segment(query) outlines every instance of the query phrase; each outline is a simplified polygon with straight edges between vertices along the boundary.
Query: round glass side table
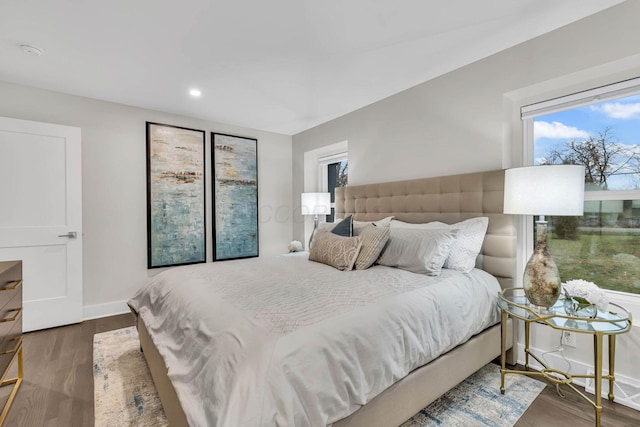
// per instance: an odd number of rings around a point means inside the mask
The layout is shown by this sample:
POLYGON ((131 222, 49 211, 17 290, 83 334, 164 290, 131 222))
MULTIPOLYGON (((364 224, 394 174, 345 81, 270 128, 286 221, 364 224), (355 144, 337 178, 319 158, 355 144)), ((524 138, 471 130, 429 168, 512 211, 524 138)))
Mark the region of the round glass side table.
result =
POLYGON ((599 427, 602 408, 601 404, 602 380, 609 380, 609 390, 608 397, 610 401, 614 401, 614 376, 616 335, 629 332, 632 324, 632 316, 627 310, 616 304, 610 303, 606 312, 598 311, 595 318, 571 316, 565 312, 563 301, 559 300, 554 306, 547 308, 538 307, 530 304, 524 295, 524 288, 507 288, 500 293, 498 303, 501 313, 502 336, 501 343, 501 394, 505 393, 504 380, 505 374, 518 374, 532 376, 542 376, 557 384, 565 384, 590 403, 595 409, 595 425, 599 427), (573 333, 590 334, 594 336, 594 375, 573 374, 550 368, 547 364, 530 351, 530 327, 533 322, 559 330, 573 333), (507 320, 509 316, 524 321, 525 337, 525 365, 526 371, 521 371, 506 369, 507 320), (573 378, 583 378, 594 379, 595 391, 595 401, 579 390, 573 383, 573 378), (603 375, 603 342, 604 336, 608 336, 608 356, 609 366, 608 375, 603 375), (529 371, 529 359, 530 355, 544 368, 539 371, 529 371))

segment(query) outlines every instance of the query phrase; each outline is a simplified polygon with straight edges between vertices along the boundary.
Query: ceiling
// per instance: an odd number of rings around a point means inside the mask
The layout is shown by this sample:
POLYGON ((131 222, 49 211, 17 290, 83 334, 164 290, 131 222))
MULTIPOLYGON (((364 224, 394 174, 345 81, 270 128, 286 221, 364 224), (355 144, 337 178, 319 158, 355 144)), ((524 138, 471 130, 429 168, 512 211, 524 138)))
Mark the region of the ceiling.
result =
POLYGON ((224 123, 292 135, 352 111, 514 45, 621 2, 615 0, 291 0, 0 0, 0 80, 224 123), (31 44, 43 50, 42 56, 27 55, 17 46, 21 43, 31 44), (201 98, 192 98, 187 91, 193 87, 202 90, 201 98))

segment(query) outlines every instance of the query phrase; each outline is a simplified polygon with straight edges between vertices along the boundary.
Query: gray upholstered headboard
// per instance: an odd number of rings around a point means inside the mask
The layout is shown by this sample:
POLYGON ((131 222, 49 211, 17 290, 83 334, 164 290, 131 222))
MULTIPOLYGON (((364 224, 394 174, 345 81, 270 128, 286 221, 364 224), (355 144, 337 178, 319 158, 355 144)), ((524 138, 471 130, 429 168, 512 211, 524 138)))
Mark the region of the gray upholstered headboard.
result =
POLYGON ((503 288, 512 286, 516 268, 516 230, 514 216, 503 214, 504 170, 492 171, 365 185, 351 186, 336 189, 335 205, 336 217, 344 217, 350 214, 354 215, 354 220, 369 221, 381 219, 392 215, 398 220, 414 223, 437 221, 452 223, 478 216, 488 216, 489 224, 482 250, 475 265, 497 277, 503 288))

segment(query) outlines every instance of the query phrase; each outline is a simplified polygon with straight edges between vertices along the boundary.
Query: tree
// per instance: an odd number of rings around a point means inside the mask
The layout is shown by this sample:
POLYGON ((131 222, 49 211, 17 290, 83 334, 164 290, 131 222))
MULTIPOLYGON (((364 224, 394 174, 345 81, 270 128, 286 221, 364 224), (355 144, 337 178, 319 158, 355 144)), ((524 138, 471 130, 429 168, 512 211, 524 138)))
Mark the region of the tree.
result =
POLYGON ((348 164, 347 160, 342 162, 338 163, 336 165, 337 172, 336 187, 343 187, 347 186, 348 182, 348 164))
POLYGON ((542 159, 540 164, 573 164, 585 166, 585 183, 592 184, 602 190, 608 190, 608 179, 615 175, 637 175, 640 170, 640 155, 628 145, 620 144, 609 126, 595 136, 591 136, 583 140, 574 139, 551 151, 548 157, 542 159))
MULTIPOLYGON (((640 154, 632 147, 619 143, 610 127, 606 128, 596 136, 591 136, 583 140, 572 140, 567 142, 561 147, 553 149, 548 157, 543 159, 539 164, 575 164, 585 166, 585 184, 591 184, 587 189, 594 189, 607 190, 610 178, 615 175, 632 175, 637 178, 640 171, 640 154)), ((574 240, 578 238, 577 228, 579 220, 575 217, 559 217, 554 219, 554 230, 558 238, 574 240)))
POLYGON ((553 230, 556 234, 557 238, 565 240, 578 240, 579 237, 578 232, 578 228, 579 224, 578 217, 566 216, 559 216, 553 218, 553 230))

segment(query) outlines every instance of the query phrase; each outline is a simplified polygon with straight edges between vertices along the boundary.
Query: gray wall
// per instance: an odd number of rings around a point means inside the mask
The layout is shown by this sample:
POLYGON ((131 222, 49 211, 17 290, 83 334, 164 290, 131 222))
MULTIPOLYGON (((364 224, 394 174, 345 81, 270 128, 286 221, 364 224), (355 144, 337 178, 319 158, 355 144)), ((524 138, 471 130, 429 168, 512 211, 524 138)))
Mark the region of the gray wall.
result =
POLYGON ((147 270, 146 209, 146 121, 158 122, 206 131, 207 187, 207 256, 211 259, 212 252, 210 138, 211 131, 258 138, 259 228, 260 255, 284 254, 291 239, 292 224, 291 219, 291 137, 128 106, 0 82, 0 116, 80 127, 82 135, 83 223, 84 231, 83 268, 85 318, 127 311, 125 302, 144 282, 147 277, 158 273, 161 269, 147 270))
MULTIPOLYGON (((522 138, 518 116, 520 103, 530 103, 630 77, 640 76, 640 63, 637 59, 609 70, 593 70, 575 79, 575 75, 640 53, 640 26, 636 25, 640 12, 640 2, 626 2, 603 12, 514 47, 294 136, 293 141, 293 206, 299 206, 299 195, 303 189, 303 158, 305 152, 326 145, 347 140, 349 148, 349 184, 358 184, 496 169, 511 165, 514 157, 519 163, 522 138), (553 83, 554 78, 565 81, 553 83)), ((302 239, 303 231, 301 219, 294 218, 294 238, 302 239)))
MULTIPOLYGON (((520 165, 523 157, 522 125, 519 116, 521 106, 640 76, 640 24, 640 1, 629 1, 514 47, 294 136, 293 141, 293 205, 297 208, 304 183, 304 153, 329 144, 347 140, 349 149, 349 184, 360 184, 489 170, 520 165)), ((640 354, 640 328, 634 326, 632 332, 618 338, 617 372, 618 380, 628 378, 640 385, 635 355, 640 354)), ((569 349, 564 353, 573 362, 573 367, 584 374, 592 363, 591 336, 578 334, 578 349, 569 349)), ((537 327, 532 330, 532 345, 543 351, 553 350, 559 343, 559 332, 537 327)), ((302 219, 294 217, 293 237, 302 241, 304 232, 302 219)), ((639 312, 640 298, 628 297, 623 305, 639 312)), ((567 366, 556 353, 548 357, 561 369, 567 366)))

